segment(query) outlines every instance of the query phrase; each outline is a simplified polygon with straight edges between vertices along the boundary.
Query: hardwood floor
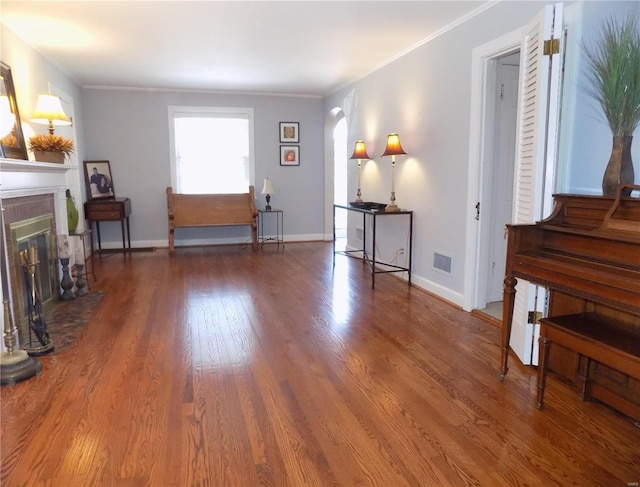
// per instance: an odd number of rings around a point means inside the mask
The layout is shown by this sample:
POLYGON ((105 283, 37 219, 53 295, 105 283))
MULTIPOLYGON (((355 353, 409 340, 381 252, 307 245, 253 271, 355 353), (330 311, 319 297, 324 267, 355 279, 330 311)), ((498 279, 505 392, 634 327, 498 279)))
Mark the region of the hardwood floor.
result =
POLYGON ((42 358, 43 375, 1 390, 1 487, 28 486, 381 486, 626 486, 640 483, 640 429, 626 418, 596 402, 581 402, 576 392, 550 375, 542 411, 535 409, 535 371, 510 360, 511 369, 504 382, 498 381, 500 329, 385 274, 376 279, 376 290, 370 290, 370 277, 360 262, 339 255, 333 269, 330 243, 287 243, 284 253, 269 245, 257 252, 232 246, 178 249, 172 258, 164 248, 149 253, 111 254, 96 258, 97 288, 107 293, 76 341, 64 352, 42 358))

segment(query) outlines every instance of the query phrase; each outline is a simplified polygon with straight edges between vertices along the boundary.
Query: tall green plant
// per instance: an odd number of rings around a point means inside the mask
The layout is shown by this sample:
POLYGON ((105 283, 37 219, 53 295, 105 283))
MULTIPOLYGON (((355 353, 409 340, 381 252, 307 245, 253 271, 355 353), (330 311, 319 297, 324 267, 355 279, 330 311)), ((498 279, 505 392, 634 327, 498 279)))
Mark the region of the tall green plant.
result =
POLYGON ((637 15, 630 14, 620 23, 613 17, 604 23, 601 33, 601 38, 592 50, 587 50, 586 54, 588 62, 589 71, 588 75, 589 85, 586 89, 587 93, 597 100, 602 108, 606 119, 614 136, 631 136, 636 128, 640 123, 640 29, 637 15))

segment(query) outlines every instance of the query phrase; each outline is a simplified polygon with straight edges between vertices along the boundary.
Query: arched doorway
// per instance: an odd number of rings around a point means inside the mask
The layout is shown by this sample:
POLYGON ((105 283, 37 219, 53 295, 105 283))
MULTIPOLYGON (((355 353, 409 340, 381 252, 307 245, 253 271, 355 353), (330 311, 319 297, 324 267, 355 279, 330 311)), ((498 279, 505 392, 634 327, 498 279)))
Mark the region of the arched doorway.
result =
MULTIPOLYGON (((347 129, 346 119, 343 115, 337 122, 333 130, 334 160, 334 192, 333 203, 345 205, 347 202, 347 129)), ((335 228, 337 236, 342 237, 346 237, 347 215, 345 211, 341 211, 336 214, 335 228)))
MULTIPOLYGON (((339 107, 335 107, 329 111, 325 120, 324 139, 324 146, 325 152, 324 161, 325 166, 324 181, 325 200, 324 202, 325 212, 324 223, 325 233, 324 240, 333 240, 333 206, 336 199, 336 186, 344 187, 346 193, 347 179, 347 152, 346 141, 347 137, 346 118, 343 109, 339 107), (340 142, 336 143, 336 134, 341 140, 344 136, 344 142, 340 142)), ((338 196, 342 190, 338 189, 338 196)))

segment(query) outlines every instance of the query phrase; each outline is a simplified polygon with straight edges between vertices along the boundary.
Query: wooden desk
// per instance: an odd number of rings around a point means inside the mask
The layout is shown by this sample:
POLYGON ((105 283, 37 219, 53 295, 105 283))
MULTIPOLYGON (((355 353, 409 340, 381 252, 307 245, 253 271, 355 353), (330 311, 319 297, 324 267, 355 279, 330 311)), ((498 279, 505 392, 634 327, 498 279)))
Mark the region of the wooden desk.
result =
POLYGON ((129 250, 131 247, 130 236, 129 217, 131 210, 131 203, 130 198, 114 198, 93 200, 85 202, 84 206, 85 218, 90 222, 95 222, 96 226, 98 245, 98 250, 101 251, 101 245, 100 222, 105 221, 120 221, 121 225, 122 239, 122 246, 125 251, 125 222, 126 224, 126 233, 129 250))

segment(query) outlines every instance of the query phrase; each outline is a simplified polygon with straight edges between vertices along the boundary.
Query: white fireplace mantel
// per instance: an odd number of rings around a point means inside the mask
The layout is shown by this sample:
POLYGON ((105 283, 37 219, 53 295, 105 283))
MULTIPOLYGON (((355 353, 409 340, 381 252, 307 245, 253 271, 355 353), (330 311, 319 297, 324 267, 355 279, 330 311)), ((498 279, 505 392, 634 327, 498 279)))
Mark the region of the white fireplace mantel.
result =
POLYGON ((61 164, 0 158, 0 199, 5 199, 44 194, 54 194, 56 221, 56 230, 58 234, 68 234, 68 227, 66 215, 66 201, 65 194, 69 180, 67 176, 67 171, 77 171, 79 166, 70 164, 61 164))

